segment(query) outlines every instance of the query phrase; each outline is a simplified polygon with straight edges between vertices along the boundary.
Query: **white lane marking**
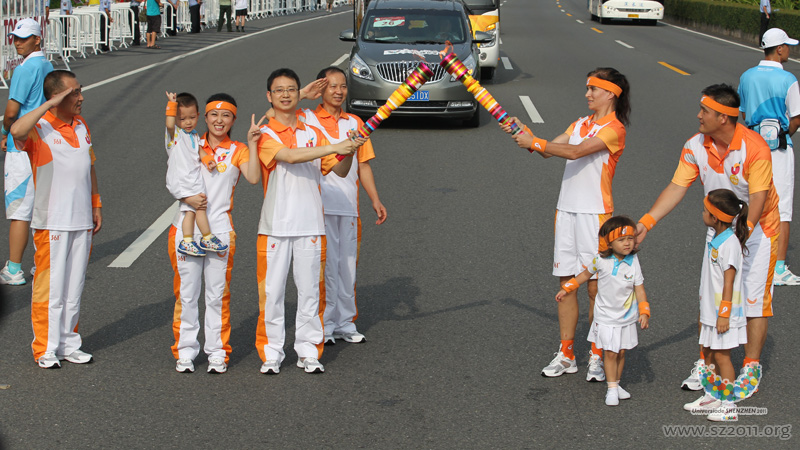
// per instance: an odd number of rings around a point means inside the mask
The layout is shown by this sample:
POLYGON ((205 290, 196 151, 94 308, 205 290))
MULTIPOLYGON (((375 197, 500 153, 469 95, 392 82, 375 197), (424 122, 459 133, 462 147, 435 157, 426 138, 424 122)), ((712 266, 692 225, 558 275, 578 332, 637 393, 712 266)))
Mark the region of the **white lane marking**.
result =
POLYGON ((349 56, 349 54, 344 54, 338 59, 334 62, 333 61, 332 66, 337 66, 339 65, 346 60, 349 56))
POLYGON ((129 268, 135 260, 160 236, 163 231, 171 225, 173 217, 178 209, 179 202, 175 201, 162 215, 113 261, 108 267, 121 268, 129 268))
POLYGON ((501 37, 498 37, 498 41, 501 46, 503 44, 502 39, 501 37))
POLYGON ((530 118, 532 123, 544 123, 543 119, 534 105, 528 96, 519 96, 520 99, 524 107, 530 118))
POLYGON ((584 22, 578 19, 576 19, 576 22, 580 24, 583 24, 584 22))
POLYGON ((631 49, 635 48, 634 47, 622 41, 618 40, 614 41, 616 42, 624 47, 631 49))
MULTIPOLYGON (((759 52, 763 52, 763 49, 742 44, 707 34, 686 28, 673 25, 668 23, 662 22, 665 25, 688 32, 731 44, 737 46, 759 52)), ((789 60, 800 64, 800 60, 792 58, 789 58, 789 60)))
POLYGON ((508 57, 501 57, 501 60, 505 69, 510 70, 514 69, 513 68, 511 63, 508 57))
POLYGON ((561 9, 561 12, 565 12, 565 10, 563 9, 561 9))

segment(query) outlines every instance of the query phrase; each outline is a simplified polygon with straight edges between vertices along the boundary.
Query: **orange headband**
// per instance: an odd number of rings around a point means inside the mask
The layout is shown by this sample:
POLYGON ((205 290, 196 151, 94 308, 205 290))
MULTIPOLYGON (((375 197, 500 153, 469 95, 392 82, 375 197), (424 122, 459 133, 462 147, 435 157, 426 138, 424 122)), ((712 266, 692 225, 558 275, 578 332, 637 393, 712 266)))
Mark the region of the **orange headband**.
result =
POLYGON ((737 117, 739 114, 739 108, 729 107, 721 104, 717 102, 711 98, 707 96, 703 96, 700 103, 717 112, 723 114, 730 116, 737 117))
POLYGON ((219 101, 215 102, 207 103, 205 110, 205 114, 208 114, 210 111, 218 109, 221 110, 228 110, 232 112, 235 118, 237 111, 237 107, 229 102, 223 101, 219 101))
POLYGON ((634 236, 634 231, 633 227, 629 226, 624 226, 612 230, 606 237, 608 244, 622 237, 627 236, 634 236))
POLYGON ((595 77, 589 77, 587 80, 587 86, 595 86, 606 90, 614 94, 618 97, 623 93, 622 88, 612 82, 595 77))
POLYGON ((735 216, 727 214, 723 212, 709 202, 707 195, 703 201, 706 208, 711 214, 719 220, 724 223, 731 223, 735 217, 735 216))

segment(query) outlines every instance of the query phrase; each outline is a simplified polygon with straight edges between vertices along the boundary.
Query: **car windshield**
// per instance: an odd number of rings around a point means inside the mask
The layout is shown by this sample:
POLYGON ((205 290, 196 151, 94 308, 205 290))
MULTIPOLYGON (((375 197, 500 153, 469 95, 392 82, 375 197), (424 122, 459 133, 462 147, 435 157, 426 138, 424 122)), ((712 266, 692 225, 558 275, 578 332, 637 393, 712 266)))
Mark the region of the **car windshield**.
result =
POLYGON ((375 10, 370 13, 362 24, 362 40, 372 42, 402 43, 409 44, 443 44, 447 41, 456 44, 465 42, 468 34, 462 15, 455 11, 407 10, 375 10))

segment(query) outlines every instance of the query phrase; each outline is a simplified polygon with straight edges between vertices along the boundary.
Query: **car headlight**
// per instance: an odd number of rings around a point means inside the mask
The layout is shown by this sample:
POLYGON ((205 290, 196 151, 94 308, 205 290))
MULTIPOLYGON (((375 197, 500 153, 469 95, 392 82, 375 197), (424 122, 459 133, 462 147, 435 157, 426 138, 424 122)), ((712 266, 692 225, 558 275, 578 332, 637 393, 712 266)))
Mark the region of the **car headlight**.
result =
POLYGON ((349 70, 352 75, 362 79, 373 81, 374 78, 368 65, 356 54, 352 58, 350 62, 349 70))

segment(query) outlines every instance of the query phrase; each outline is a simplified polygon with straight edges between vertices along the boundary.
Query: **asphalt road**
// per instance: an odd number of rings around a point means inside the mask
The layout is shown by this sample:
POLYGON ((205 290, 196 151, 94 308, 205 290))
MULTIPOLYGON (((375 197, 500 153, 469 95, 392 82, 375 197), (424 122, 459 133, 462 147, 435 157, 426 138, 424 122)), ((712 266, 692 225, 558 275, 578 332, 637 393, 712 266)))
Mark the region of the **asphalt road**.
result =
MULTIPOLYGON (((584 382, 588 348, 585 293, 580 293, 583 309, 576 339, 579 373, 550 380, 539 375, 559 346, 556 307, 557 280, 551 276, 552 223, 564 161, 530 156, 499 130, 487 112, 479 129, 461 129, 459 122, 391 118, 372 136, 378 158, 372 164, 389 221, 377 227, 366 194, 361 196, 364 227, 358 278, 359 328, 369 339, 365 345, 340 344, 324 349, 324 375, 310 376, 295 368, 290 326, 287 357, 279 376, 263 376, 254 344, 258 308, 255 243, 261 188, 242 181, 236 191, 234 217, 238 238, 231 301, 233 355, 227 375, 208 376, 203 354, 196 361, 196 374, 176 374, 171 353, 172 279, 164 232, 127 268, 107 267, 175 202, 164 187, 163 114, 165 90, 193 92, 201 100, 216 92, 229 92, 239 103, 240 118, 233 135, 243 142, 250 115, 264 113, 267 75, 277 67, 293 67, 304 82, 349 51, 335 36, 353 23, 351 12, 339 8, 335 14, 313 13, 248 22, 248 34, 205 32, 160 41, 163 50, 129 49, 74 62, 72 67, 85 87, 84 114, 92 131, 104 208, 104 228, 96 237, 82 304, 81 329, 85 350, 94 354, 96 363, 48 371, 37 368, 30 353, 30 287, 5 288, 5 315, 0 332, 0 382, 11 386, 0 392, 0 448, 209 448, 536 448, 549 447, 640 448, 644 446, 760 448, 790 447, 797 438, 667 438, 664 425, 707 425, 705 417, 689 415, 680 407, 698 396, 678 389, 696 358, 697 293, 704 236, 700 185, 691 189, 684 202, 650 234, 639 255, 653 312, 651 328, 639 334, 639 347, 629 352, 622 383, 634 397, 614 409, 604 405, 605 384, 584 382)), ((519 97, 528 95, 545 122, 531 126, 536 135, 552 139, 587 111, 584 95, 585 74, 597 66, 613 66, 628 76, 632 89, 632 122, 613 186, 617 213, 640 218, 672 177, 683 142, 695 133, 700 89, 718 82, 737 84, 740 73, 759 62, 761 52, 663 24, 655 27, 591 22, 583 0, 507 1, 502 10, 502 54, 512 68, 499 67, 495 80, 482 83, 511 114, 531 123, 519 97)), ((765 375, 761 391, 745 405, 767 408, 767 415, 741 417, 738 425, 799 425, 791 355, 800 334, 791 319, 799 314, 798 288, 782 287, 775 290, 775 312, 763 357, 765 375)), ((800 260, 797 232, 791 238, 789 263, 800 260)), ((0 224, 0 255, 7 250, 7 221, 0 224)), ((289 282, 286 314, 293 317, 295 289, 289 282)), ((800 76, 800 64, 791 61, 785 68, 800 76)), ((32 266, 31 248, 22 263, 32 266)))

